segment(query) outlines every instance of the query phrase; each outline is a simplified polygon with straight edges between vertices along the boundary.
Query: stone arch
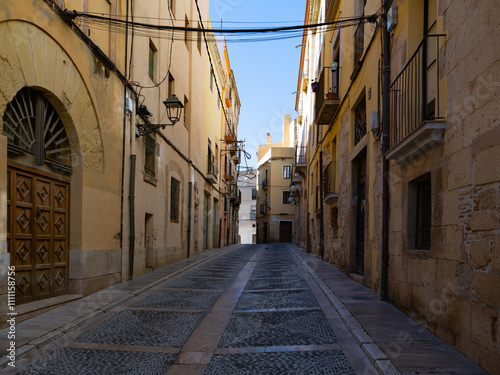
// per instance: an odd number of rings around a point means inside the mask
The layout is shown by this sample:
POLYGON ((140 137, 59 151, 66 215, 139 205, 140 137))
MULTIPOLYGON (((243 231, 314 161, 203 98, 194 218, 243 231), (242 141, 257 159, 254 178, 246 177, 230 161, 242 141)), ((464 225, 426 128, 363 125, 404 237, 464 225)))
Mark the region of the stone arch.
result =
MULTIPOLYGON (((29 87, 42 91, 47 98, 58 112, 64 124, 71 143, 72 152, 75 157, 73 163, 98 173, 103 173, 104 163, 103 143, 97 115, 90 92, 79 70, 71 58, 53 38, 37 26, 23 21, 12 20, 0 22, 0 44, 2 48, 2 56, 0 63, 0 116, 2 116, 7 105, 22 87, 29 87)), ((3 126, 0 120, 0 133, 3 126)))

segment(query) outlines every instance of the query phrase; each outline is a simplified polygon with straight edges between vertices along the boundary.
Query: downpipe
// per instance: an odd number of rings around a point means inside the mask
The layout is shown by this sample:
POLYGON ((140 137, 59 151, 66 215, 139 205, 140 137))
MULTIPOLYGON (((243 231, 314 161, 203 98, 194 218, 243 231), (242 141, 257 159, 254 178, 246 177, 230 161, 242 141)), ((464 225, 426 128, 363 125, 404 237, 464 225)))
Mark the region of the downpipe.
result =
POLYGON ((130 171, 129 194, 129 229, 130 233, 129 240, 129 275, 131 280, 133 277, 134 262, 135 246, 135 179, 136 159, 136 155, 132 154, 130 157, 130 171))
POLYGON ((389 192, 389 163, 385 155, 389 147, 390 125, 389 120, 390 106, 389 99, 390 77, 391 68, 390 57, 390 36, 386 26, 387 22, 387 14, 392 1, 388 0, 384 2, 382 20, 383 25, 382 29, 383 41, 383 66, 382 107, 382 152, 383 164, 382 168, 383 184, 383 201, 382 234, 382 248, 381 287, 381 300, 385 301, 388 297, 388 272, 389 250, 389 205, 390 201, 389 192))

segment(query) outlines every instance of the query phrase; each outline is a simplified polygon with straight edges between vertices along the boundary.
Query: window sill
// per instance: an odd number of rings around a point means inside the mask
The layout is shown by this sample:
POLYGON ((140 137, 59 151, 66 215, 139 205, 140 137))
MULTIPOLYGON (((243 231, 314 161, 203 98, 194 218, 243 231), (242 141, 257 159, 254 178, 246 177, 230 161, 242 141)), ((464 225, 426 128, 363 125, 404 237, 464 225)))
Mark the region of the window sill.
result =
POLYGON ((150 175, 145 172, 143 172, 143 177, 144 181, 149 183, 156 187, 158 184, 158 180, 154 177, 150 175))
POLYGON ((417 249, 408 249, 407 252, 408 256, 413 259, 429 259, 431 256, 431 250, 427 250, 421 249, 423 250, 417 249))

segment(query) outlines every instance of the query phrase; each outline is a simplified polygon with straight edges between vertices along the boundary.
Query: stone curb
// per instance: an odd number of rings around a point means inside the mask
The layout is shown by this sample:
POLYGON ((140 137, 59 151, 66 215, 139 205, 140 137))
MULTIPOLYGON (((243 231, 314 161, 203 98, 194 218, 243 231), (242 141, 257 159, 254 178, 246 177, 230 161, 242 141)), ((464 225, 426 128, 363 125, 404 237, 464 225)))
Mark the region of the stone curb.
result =
MULTIPOLYGON (((34 351, 38 351, 43 347, 55 340, 83 325, 93 318, 104 314, 126 300, 139 295, 144 292, 171 278, 196 266, 203 262, 213 259, 227 252, 235 250, 243 246, 243 244, 231 245, 221 249, 217 249, 200 254, 195 257, 203 256, 201 259, 188 264, 180 269, 176 270, 169 274, 149 283, 145 286, 139 288, 119 295, 111 301, 101 302, 100 307, 98 302, 95 302, 98 306, 92 311, 77 317, 61 326, 53 329, 26 343, 16 348, 16 362, 34 351)), ((118 284, 107 289, 112 288, 119 291, 120 286, 127 286, 128 282, 138 281, 140 277, 118 284)), ((10 360, 4 355, 0 360, 0 367, 4 367, 10 360)), ((105 293, 107 288, 92 295, 76 300, 76 302, 81 301, 88 297, 96 296, 100 293, 105 293)), ((161 268, 146 275, 150 275, 163 269, 161 268)), ((6 333, 7 329, 3 329, 0 333, 6 333)), ((57 308, 45 313, 46 314, 57 310, 57 308)), ((31 319, 27 319, 22 322, 29 322, 31 319)), ((184 260, 185 261, 194 258, 189 258, 184 260)))
MULTIPOLYGON (((337 296, 333 293, 323 280, 311 268, 297 252, 302 250, 292 245, 290 247, 294 255, 301 263, 310 274, 319 287, 326 296, 348 329, 354 337, 370 361, 381 375, 402 375, 394 365, 366 331, 337 296)), ((319 262, 318 258, 312 257, 315 261, 319 262)))

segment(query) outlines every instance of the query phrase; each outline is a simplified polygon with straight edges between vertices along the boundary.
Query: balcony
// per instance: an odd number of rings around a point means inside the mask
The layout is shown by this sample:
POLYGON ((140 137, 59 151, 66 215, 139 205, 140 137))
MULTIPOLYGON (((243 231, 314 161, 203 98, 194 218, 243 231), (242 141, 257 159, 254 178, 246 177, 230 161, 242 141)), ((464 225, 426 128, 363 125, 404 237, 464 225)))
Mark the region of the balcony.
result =
POLYGON ((416 51, 390 86, 390 148, 386 155, 387 159, 394 159, 398 163, 407 160, 417 154, 422 153, 434 144, 441 142, 446 125, 445 118, 441 116, 440 109, 439 72, 439 38, 444 36, 443 34, 427 35, 419 45, 416 51))
POLYGON ((295 172, 302 176, 304 178, 307 173, 307 146, 299 146, 297 147, 296 148, 296 153, 295 158, 296 162, 295 167, 295 172))
POLYGON ((334 161, 332 161, 324 168, 323 173, 323 187, 324 195, 323 202, 327 204, 332 204, 338 200, 338 194, 336 186, 336 175, 337 163, 334 161))
POLYGON ((263 191, 264 190, 268 188, 268 179, 266 178, 264 179, 263 179, 261 183, 263 191))
POLYGON ((217 183, 218 179, 218 166, 214 156, 213 155, 209 155, 208 162, 207 180, 212 184, 213 184, 217 183))
POLYGON ((267 205, 264 203, 263 202, 260 206, 260 214, 267 214, 267 205))
POLYGON ((323 68, 319 81, 316 94, 316 125, 329 125, 333 119, 337 111, 341 101, 338 98, 338 68, 336 63, 332 63, 331 66, 323 68))
POLYGON ((238 187, 236 183, 232 183, 228 186, 230 186, 229 197, 231 202, 238 200, 239 196, 239 194, 238 187))

